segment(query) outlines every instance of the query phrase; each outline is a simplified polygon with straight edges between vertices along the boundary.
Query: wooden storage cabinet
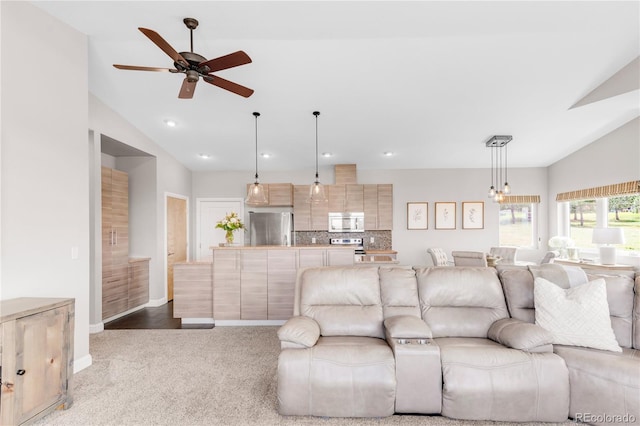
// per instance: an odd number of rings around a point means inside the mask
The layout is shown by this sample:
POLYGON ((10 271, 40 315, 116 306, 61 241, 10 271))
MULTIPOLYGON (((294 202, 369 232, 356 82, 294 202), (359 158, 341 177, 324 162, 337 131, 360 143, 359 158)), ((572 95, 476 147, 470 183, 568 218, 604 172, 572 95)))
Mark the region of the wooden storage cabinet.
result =
POLYGON ((5 425, 21 424, 34 421, 61 406, 66 409, 72 405, 73 350, 74 316, 74 299, 26 298, 0 301, 0 346, 2 374, 0 392, 0 424, 5 425))
POLYGON ((128 302, 128 310, 142 305, 148 303, 149 299, 149 258, 141 258, 139 259, 129 259, 129 269, 128 292, 127 298, 128 302))
POLYGON ((240 319, 247 320, 260 320, 267 319, 268 313, 268 301, 267 288, 268 284, 267 273, 267 250, 241 250, 240 295, 241 308, 240 315, 240 319))
POLYGON ((324 231, 328 231, 328 221, 329 203, 321 203, 317 204, 309 203, 309 185, 294 185, 294 229, 297 231, 307 231, 311 230, 324 231))
POLYGON ((124 172, 108 168, 102 167, 101 173, 102 203, 102 318, 105 319, 126 311, 128 307, 128 288, 129 274, 128 241, 128 175, 124 172))
POLYGON ((291 317, 293 313, 293 298, 297 268, 297 264, 298 250, 268 250, 268 320, 285 320, 291 317))
POLYGON ((207 262, 198 262, 196 263, 178 263, 174 265, 174 299, 173 314, 174 318, 213 318, 213 298, 212 275, 212 264, 207 262))
POLYGON ((240 279, 241 275, 240 270, 240 256, 241 254, 239 249, 232 249, 228 250, 213 250, 213 307, 214 319, 219 320, 236 320, 240 318, 241 311, 240 307, 241 295, 240 279))
MULTIPOLYGON (((264 189, 267 200, 267 206, 282 207, 291 207, 294 205, 293 198, 293 185, 290 183, 269 183, 267 184, 262 184, 264 189)), ((254 184, 247 184, 247 192, 250 186, 254 184)), ((248 202, 247 205, 251 205, 248 202)))

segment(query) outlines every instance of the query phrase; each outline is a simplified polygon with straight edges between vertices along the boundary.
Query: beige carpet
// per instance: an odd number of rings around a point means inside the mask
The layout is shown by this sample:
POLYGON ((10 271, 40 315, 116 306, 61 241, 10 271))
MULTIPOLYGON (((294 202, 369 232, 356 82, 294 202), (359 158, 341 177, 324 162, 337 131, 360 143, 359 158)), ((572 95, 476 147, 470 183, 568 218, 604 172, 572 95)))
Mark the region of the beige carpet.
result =
MULTIPOLYGON (((73 384, 74 404, 70 409, 57 411, 35 423, 41 425, 307 425, 459 425, 468 423, 435 416, 412 416, 398 415, 387 418, 359 419, 336 419, 305 417, 283 417, 277 413, 276 390, 276 374, 279 343, 276 335, 277 327, 219 327, 208 330, 108 330, 90 337, 90 351, 93 358, 93 365, 75 375, 73 384)), ((492 424, 488 422, 476 422, 472 424, 492 424)))

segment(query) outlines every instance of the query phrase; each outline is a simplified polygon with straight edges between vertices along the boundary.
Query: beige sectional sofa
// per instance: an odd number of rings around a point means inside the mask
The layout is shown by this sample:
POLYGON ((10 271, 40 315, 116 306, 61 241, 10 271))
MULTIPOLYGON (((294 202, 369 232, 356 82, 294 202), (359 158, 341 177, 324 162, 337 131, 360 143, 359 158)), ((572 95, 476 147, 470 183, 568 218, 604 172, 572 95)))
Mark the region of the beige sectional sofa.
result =
POLYGON ((633 286, 632 277, 606 277, 610 309, 617 338, 623 349, 621 353, 551 344, 554 335, 533 322, 533 272, 526 268, 443 267, 421 268, 334 267, 305 269, 298 272, 293 316, 277 331, 282 347, 278 363, 278 401, 280 414, 340 417, 381 417, 399 413, 437 414, 462 420, 529 421, 553 422, 564 421, 569 417, 589 423, 633 423, 639 420, 640 379, 639 336, 640 277, 633 286))

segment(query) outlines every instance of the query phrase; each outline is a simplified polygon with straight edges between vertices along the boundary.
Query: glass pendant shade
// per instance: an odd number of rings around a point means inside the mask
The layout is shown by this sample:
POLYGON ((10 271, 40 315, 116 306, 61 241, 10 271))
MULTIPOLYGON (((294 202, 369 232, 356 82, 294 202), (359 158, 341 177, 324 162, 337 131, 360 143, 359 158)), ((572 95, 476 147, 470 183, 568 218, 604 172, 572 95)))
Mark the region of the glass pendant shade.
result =
POLYGON ((316 120, 316 141, 315 145, 316 149, 315 154, 316 166, 315 175, 315 179, 314 183, 310 185, 310 188, 308 202, 315 204, 324 203, 328 202, 324 185, 319 182, 318 163, 318 117, 321 113, 317 111, 314 111, 313 114, 316 120))
POLYGON ((261 114, 257 112, 253 112, 255 119, 255 182, 249 187, 246 199, 245 200, 246 204, 255 205, 264 205, 268 204, 265 189, 263 185, 259 183, 258 174, 258 139, 257 120, 260 115, 261 114))
POLYGON ((485 142, 485 146, 491 149, 491 185, 487 193, 488 197, 493 199, 494 202, 502 202, 507 194, 511 194, 511 189, 507 179, 508 168, 507 155, 507 144, 512 140, 512 136, 508 135, 495 135, 485 142), (500 182, 504 182, 504 186, 500 187, 500 182))

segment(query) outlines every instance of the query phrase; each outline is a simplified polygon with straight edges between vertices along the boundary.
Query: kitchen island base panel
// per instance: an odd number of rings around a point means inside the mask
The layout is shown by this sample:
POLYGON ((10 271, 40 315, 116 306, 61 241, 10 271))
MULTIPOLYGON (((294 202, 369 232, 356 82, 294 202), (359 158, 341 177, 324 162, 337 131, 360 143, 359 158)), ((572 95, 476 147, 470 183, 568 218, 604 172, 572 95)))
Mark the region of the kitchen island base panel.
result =
POLYGON ((280 326, 284 324, 287 320, 215 320, 215 327, 226 326, 280 326))

